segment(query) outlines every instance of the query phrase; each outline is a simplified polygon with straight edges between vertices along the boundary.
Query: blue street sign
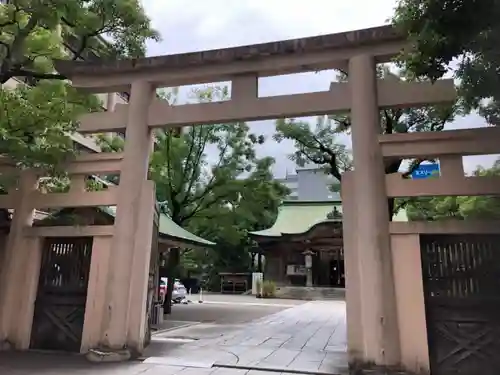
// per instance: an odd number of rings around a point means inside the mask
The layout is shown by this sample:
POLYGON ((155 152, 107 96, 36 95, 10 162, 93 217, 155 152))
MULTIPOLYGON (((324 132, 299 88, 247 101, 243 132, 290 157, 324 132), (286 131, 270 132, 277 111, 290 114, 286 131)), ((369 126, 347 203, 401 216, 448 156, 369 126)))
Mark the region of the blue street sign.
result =
POLYGON ((439 164, 437 163, 434 163, 430 164, 421 164, 417 169, 413 171, 411 175, 412 179, 423 179, 431 177, 438 177, 440 174, 439 164))

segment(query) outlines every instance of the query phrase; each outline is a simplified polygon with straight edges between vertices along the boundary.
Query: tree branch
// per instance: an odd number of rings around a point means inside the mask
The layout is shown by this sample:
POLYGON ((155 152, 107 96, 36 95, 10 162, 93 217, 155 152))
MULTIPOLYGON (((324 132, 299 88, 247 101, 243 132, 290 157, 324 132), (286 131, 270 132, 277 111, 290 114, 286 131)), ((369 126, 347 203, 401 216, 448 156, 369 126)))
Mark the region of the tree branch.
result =
MULTIPOLYGON (((8 21, 1 23, 0 24, 0 28, 3 28, 9 26, 15 25, 17 22, 16 18, 12 19, 8 21)), ((18 11, 14 12, 17 13, 17 12, 18 11)))
MULTIPOLYGON (((192 155, 194 148, 194 143, 195 145, 194 138, 191 141, 184 165, 184 175, 186 175, 188 169, 188 165, 192 155)), ((189 186, 185 193, 185 198, 187 195, 191 188, 191 184, 194 176, 194 174, 191 174, 191 178, 189 186)), ((183 177, 181 184, 182 187, 184 184, 184 179, 183 177)), ((193 130, 197 128, 192 128, 192 132, 193 130)), ((201 129, 204 126, 200 126, 201 129)), ((200 128, 200 132, 201 134, 201 130, 200 128)), ((193 166, 194 165, 190 166, 193 167, 193 166)), ((186 198, 182 199, 185 200, 185 199, 186 198)))
POLYGON ((38 19, 31 15, 25 27, 19 31, 19 32, 12 42, 11 46, 13 61, 10 63, 18 61, 23 54, 23 45, 26 39, 35 28, 38 24, 38 19))
MULTIPOLYGON (((213 199, 202 205, 203 199, 201 199, 194 209, 188 214, 182 216, 182 222, 184 222, 189 219, 196 215, 197 213, 201 211, 209 208, 215 204, 220 201, 220 199, 224 197, 224 195, 216 195, 213 199)), ((204 196, 208 195, 208 192, 207 190, 205 191, 207 194, 204 194, 204 196)))
POLYGON ((333 151, 324 145, 315 135, 311 135, 313 139, 317 144, 317 146, 312 145, 308 145, 296 139, 294 140, 305 148, 310 148, 315 149, 326 154, 332 159, 329 161, 325 158, 321 161, 320 159, 314 158, 303 151, 302 152, 309 160, 316 164, 330 164, 330 173, 341 182, 342 175, 339 168, 337 161, 337 154, 333 151))
POLYGON ((208 204, 203 204, 205 198, 211 193, 218 187, 225 185, 228 181, 219 180, 215 180, 210 184, 206 185, 202 193, 197 196, 188 202, 187 204, 192 204, 198 201, 194 209, 183 219, 186 220, 202 210, 208 208, 217 202, 222 197, 217 195, 213 202, 211 202, 208 204))
MULTIPOLYGON (((191 204, 197 201, 201 202, 197 206, 198 209, 201 205, 201 203, 205 197, 217 187, 218 187, 225 183, 224 181, 219 181, 221 182, 215 180, 216 175, 213 171, 218 168, 219 168, 222 163, 227 150, 229 147, 229 142, 225 142, 225 145, 219 153, 219 159, 216 165, 212 169, 212 175, 208 183, 206 184, 205 189, 201 194, 193 196, 191 199, 184 200, 184 204, 191 204)), ((208 139, 208 134, 204 141, 204 144, 205 145, 208 139)), ((201 158, 202 152, 198 157, 198 163, 201 158)), ((200 150, 203 151, 205 147, 204 145, 200 150)), ((194 184, 194 177, 192 180, 194 184)), ((190 184, 190 188, 192 187, 190 184)))
POLYGON ((228 143, 226 143, 226 145, 223 149, 220 154, 221 155, 219 160, 217 164, 212 169, 212 175, 208 183, 207 184, 203 193, 197 196, 195 196, 190 200, 186 202, 189 203, 193 203, 197 200, 202 200, 205 196, 223 183, 222 181, 218 183, 215 179, 216 175, 213 171, 220 167, 221 164, 223 159, 223 155, 225 154, 226 150, 228 147, 228 143))
POLYGON ((13 4, 15 5, 15 10, 12 15, 12 18, 2 23, 0 23, 0 28, 3 28, 8 26, 12 26, 18 23, 17 16, 20 13, 21 9, 17 4, 13 4))
POLYGON ((9 71, 9 74, 11 74, 11 77, 28 77, 36 79, 52 79, 63 80, 67 79, 67 77, 61 74, 55 73, 46 73, 36 72, 28 70, 21 68, 14 68, 9 71))
POLYGON ((9 57, 11 52, 10 45, 8 43, 1 41, 0 40, 0 45, 4 47, 6 51, 5 58, 8 58, 9 57))
MULTIPOLYGON (((199 135, 200 141, 200 145, 195 155, 195 160, 191 165, 192 169, 190 175, 189 183, 184 196, 181 204, 188 205, 196 200, 196 196, 189 200, 190 193, 193 186, 196 180, 196 168, 198 167, 204 152, 206 144, 208 141, 210 129, 205 135, 202 139, 202 132, 203 126, 200 126, 200 131, 199 135)), ((195 140, 193 136, 192 144, 190 144, 194 147, 195 140)), ((188 163, 188 159, 186 159, 186 167, 188 163)), ((185 169, 185 173, 187 173, 186 168, 185 169)), ((211 180, 213 180, 213 176, 211 180)))
MULTIPOLYGON (((90 39, 106 33, 111 32, 115 25, 106 25, 106 16, 103 12, 101 15, 101 27, 89 33, 85 34, 81 33, 77 36, 80 41, 80 47, 73 51, 74 55, 72 59, 74 61, 80 59, 82 54, 88 46, 88 43, 90 39)), ((77 28, 77 24, 67 19, 66 17, 62 16, 60 19, 63 23, 72 28, 75 29, 77 28)))
POLYGON ((298 138, 294 138, 292 139, 304 149, 299 151, 308 159, 312 162, 316 164, 330 164, 330 173, 336 178, 340 181, 342 177, 340 170, 337 163, 337 157, 336 153, 324 145, 316 136, 311 133, 311 136, 318 145, 309 144, 306 142, 304 142, 298 138), (308 154, 305 150, 309 148, 310 149, 315 149, 326 154, 330 156, 331 160, 330 161, 325 158, 321 159, 315 158, 308 154))
POLYGON ((385 129, 385 134, 392 134, 393 132, 394 127, 393 126, 393 120, 389 114, 387 110, 383 110, 383 112, 386 124, 385 129))
POLYGON ((393 212, 393 213, 397 213, 400 210, 407 206, 407 205, 409 201, 406 199, 400 199, 398 205, 394 205, 393 212))
POLYGON ((174 189, 172 181, 173 180, 171 160, 170 143, 171 139, 169 134, 164 133, 163 141, 165 142, 167 167, 167 180, 168 192, 169 200, 171 204, 171 214, 172 220, 178 224, 175 220, 179 214, 179 208, 176 199, 177 192, 174 192, 174 189))
MULTIPOLYGON (((38 24, 38 19, 32 14, 24 28, 19 30, 17 34, 14 38, 10 46, 10 51, 8 57, 3 60, 0 68, 1 74, 1 78, 0 83, 4 83, 16 75, 11 69, 19 62, 20 62, 24 52, 23 46, 25 41, 38 24)), ((20 74, 21 76, 25 74, 20 74)))
POLYGON ((330 167, 330 171, 332 175, 340 181, 341 181, 342 177, 337 161, 337 154, 327 147, 321 142, 319 140, 316 136, 313 135, 313 139, 318 143, 319 150, 327 154, 331 157, 330 167))
POLYGON ((403 178, 407 178, 415 171, 416 171, 423 161, 428 160, 426 159, 415 159, 411 164, 409 170, 404 173, 403 174, 403 178))

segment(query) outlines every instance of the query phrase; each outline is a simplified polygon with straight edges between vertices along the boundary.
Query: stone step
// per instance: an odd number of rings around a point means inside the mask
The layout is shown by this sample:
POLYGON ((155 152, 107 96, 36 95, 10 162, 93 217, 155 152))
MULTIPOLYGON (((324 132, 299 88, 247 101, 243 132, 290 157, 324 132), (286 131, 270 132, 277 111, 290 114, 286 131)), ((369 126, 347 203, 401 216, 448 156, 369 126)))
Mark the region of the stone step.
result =
POLYGON ((302 287, 288 286, 284 286, 277 289, 276 296, 279 298, 293 299, 306 300, 334 300, 345 299, 345 289, 341 288, 313 287, 302 287))

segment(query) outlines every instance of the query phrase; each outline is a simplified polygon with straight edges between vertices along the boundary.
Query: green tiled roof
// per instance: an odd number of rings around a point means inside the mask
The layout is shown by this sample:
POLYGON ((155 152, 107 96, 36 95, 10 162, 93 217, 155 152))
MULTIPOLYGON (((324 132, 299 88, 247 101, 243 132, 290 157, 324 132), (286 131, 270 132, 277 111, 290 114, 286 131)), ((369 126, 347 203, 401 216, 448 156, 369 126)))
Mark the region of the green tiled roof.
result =
MULTIPOLYGON (((170 217, 164 214, 159 214, 159 233, 164 236, 173 238, 189 244, 205 247, 210 247, 216 245, 215 243, 202 238, 190 232, 173 222, 170 217)), ((100 207, 100 209, 111 216, 116 217, 116 207, 100 207)))
POLYGON ((159 219, 159 230, 160 234, 176 238, 187 241, 191 243, 196 244, 202 246, 215 246, 216 243, 209 241, 194 234, 186 230, 171 220, 168 216, 164 214, 160 214, 159 219))
MULTIPOLYGON (((298 201, 287 201, 280 207, 276 221, 272 227, 264 230, 249 233, 255 236, 275 237, 279 237, 286 234, 301 234, 306 232, 318 224, 325 222, 336 221, 327 219, 327 215, 336 207, 339 212, 342 213, 341 201, 324 201, 320 202, 298 201)), ((393 216, 393 221, 408 221, 407 215, 405 210, 400 210, 397 214, 393 216)))
POLYGON ((336 207, 339 212, 342 213, 341 201, 323 201, 319 202, 301 201, 287 201, 280 207, 276 221, 272 227, 261 231, 250 232, 251 235, 273 237, 278 237, 284 234, 300 234, 306 232, 316 225, 323 222, 333 221, 335 220, 328 220, 327 215, 336 207))

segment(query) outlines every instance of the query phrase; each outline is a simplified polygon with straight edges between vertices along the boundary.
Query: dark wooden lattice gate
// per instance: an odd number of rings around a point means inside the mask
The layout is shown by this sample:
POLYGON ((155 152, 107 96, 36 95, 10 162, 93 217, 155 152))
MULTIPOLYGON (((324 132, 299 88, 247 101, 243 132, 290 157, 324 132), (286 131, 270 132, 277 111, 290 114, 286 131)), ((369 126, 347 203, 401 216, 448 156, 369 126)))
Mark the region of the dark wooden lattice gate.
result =
POLYGON ((58 350, 80 352, 90 267, 93 237, 72 237, 70 238, 47 238, 44 243, 37 296, 35 304, 35 309, 31 337, 31 349, 58 350))
POLYGON ((434 375, 498 375, 500 371, 500 235, 421 235, 423 282, 425 298, 431 372, 434 375))

